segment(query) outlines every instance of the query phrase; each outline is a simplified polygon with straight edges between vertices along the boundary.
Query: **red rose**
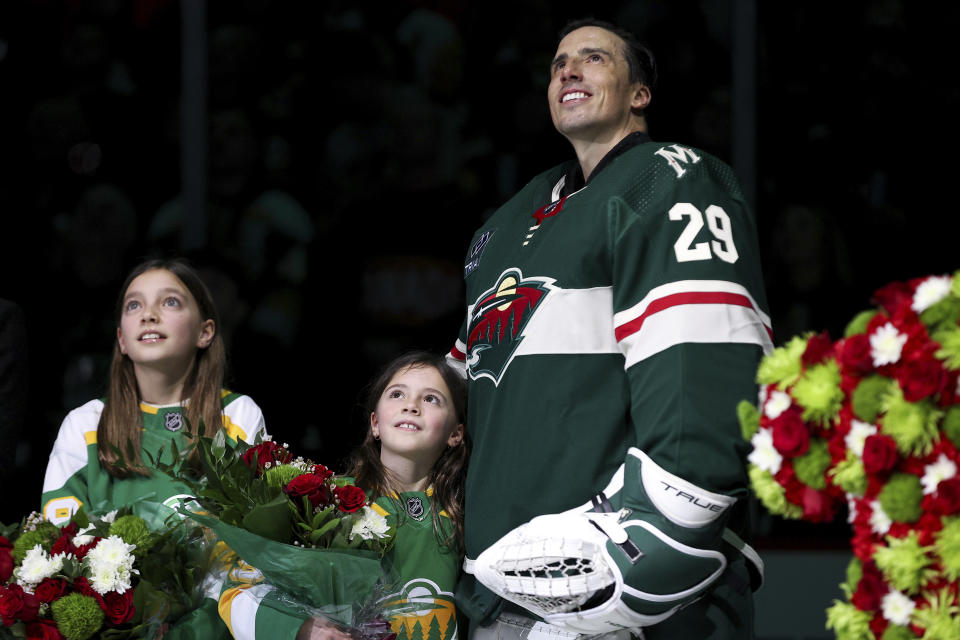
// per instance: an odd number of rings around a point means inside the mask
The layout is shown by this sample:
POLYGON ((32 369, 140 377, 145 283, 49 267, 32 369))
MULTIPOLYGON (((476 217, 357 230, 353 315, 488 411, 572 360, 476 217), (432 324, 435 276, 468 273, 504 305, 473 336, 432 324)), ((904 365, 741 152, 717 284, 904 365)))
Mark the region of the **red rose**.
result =
POLYGON ((112 590, 104 595, 102 609, 104 610, 107 619, 110 624, 119 625, 129 621, 133 618, 135 610, 133 603, 133 589, 128 589, 122 594, 112 590))
POLYGON ((897 378, 906 400, 910 402, 918 402, 932 395, 943 387, 945 371, 938 361, 932 358, 918 358, 904 362, 898 371, 897 378))
POLYGON ((47 577, 43 579, 35 589, 35 595, 42 603, 50 603, 62 597, 68 590, 67 584, 65 580, 52 578, 47 577))
POLYGON ((851 603, 859 609, 866 611, 874 611, 879 610, 883 597, 890 590, 884 582, 881 572, 872 561, 864 563, 862 575, 855 592, 850 599, 851 603))
POLYGON ((0 587, 0 618, 5 626, 12 626, 16 620, 28 622, 35 620, 41 602, 32 594, 26 593, 20 585, 13 584, 6 587, 0 587))
POLYGON ((89 551, 93 549, 101 540, 102 538, 96 535, 88 544, 74 547, 73 554, 78 560, 83 560, 89 551))
POLYGON ((960 476, 955 476, 949 479, 941 481, 938 485, 934 502, 934 509, 941 515, 952 515, 960 511, 960 476))
POLYGON ((292 458, 292 454, 285 448, 278 445, 272 441, 266 441, 249 448, 242 454, 242 458, 250 468, 253 466, 254 459, 256 456, 257 466, 257 473, 259 477, 264 467, 267 463, 275 464, 288 462, 292 458))
POLYGON ((785 457, 793 458, 804 454, 809 448, 810 435, 798 409, 792 407, 784 411, 775 419, 771 421, 774 447, 785 457))
POLYGON ((840 342, 837 347, 839 363, 844 370, 848 370, 861 375, 865 374, 873 369, 873 362, 871 354, 871 348, 868 336, 864 334, 856 334, 845 339, 840 342))
POLYGON ((313 473, 320 478, 325 481, 334 475, 334 472, 329 469, 321 464, 316 464, 313 469, 313 473))
POLYGON ((899 309, 908 308, 912 305, 913 297, 913 288, 908 284, 904 282, 893 282, 877 290, 873 295, 872 302, 884 308, 888 314, 892 315, 899 309))
POLYGON ((808 340, 806 348, 801 358, 803 365, 808 367, 819 363, 825 359, 831 352, 833 348, 833 343, 830 338, 828 333, 825 331, 821 333, 813 336, 808 340))
POLYGON ((336 487, 334 493, 339 502, 339 510, 345 513, 352 513, 362 508, 366 503, 367 498, 365 492, 360 488, 353 485, 346 485, 348 486, 336 487))
POLYGON ((804 486, 801 505, 803 508, 803 519, 812 522, 829 522, 833 520, 838 510, 838 504, 836 499, 826 492, 814 489, 808 486, 804 486))
POLYGON ((321 477, 311 473, 298 476, 292 479, 284 489, 284 492, 293 499, 298 505, 301 501, 299 499, 305 496, 309 499, 314 508, 329 501, 330 496, 325 482, 321 477))
POLYGON ((15 562, 12 556, 12 545, 7 538, 0 536, 0 584, 6 583, 12 574, 13 570, 15 566, 15 562))
POLYGON ((880 434, 875 434, 867 437, 864 443, 863 456, 863 463, 865 471, 869 474, 881 474, 890 471, 896 464, 898 460, 898 454, 896 448, 896 443, 891 437, 880 434))
POLYGON ((102 609, 104 606, 103 596, 95 591, 84 576, 80 576, 75 578, 73 584, 73 588, 75 592, 94 598, 102 609))
POLYGON ((61 634, 53 620, 45 619, 39 619, 26 624, 26 638, 29 640, 64 640, 64 636, 61 634))

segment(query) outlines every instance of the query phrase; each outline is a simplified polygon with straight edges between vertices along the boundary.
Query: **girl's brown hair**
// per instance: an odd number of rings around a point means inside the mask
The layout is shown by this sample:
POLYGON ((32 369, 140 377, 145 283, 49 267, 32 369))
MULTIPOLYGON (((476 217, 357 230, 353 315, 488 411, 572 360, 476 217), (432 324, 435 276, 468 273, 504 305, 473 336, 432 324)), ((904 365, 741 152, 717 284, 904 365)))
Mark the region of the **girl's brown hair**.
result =
MULTIPOLYGON (((395 374, 406 369, 432 366, 440 374, 450 392, 456 423, 465 425, 464 435, 460 445, 446 448, 432 467, 427 482, 434 489, 430 499, 434 531, 442 544, 463 550, 463 508, 466 472, 471 447, 469 435, 466 429, 466 409, 467 389, 465 381, 446 361, 444 357, 423 351, 414 351, 401 356, 387 364, 369 388, 365 409, 367 418, 376 411, 378 401, 395 374), (441 510, 446 511, 454 525, 453 531, 447 533, 441 525, 439 515, 441 510)), ((374 438, 368 422, 365 439, 351 456, 348 474, 354 477, 356 484, 367 491, 371 500, 384 496, 395 496, 400 492, 383 466, 380 457, 380 441, 374 438)), ((396 512, 401 515, 403 510, 397 507, 396 512)))
MULTIPOLYGON (((219 331, 219 318, 211 294, 194 269, 184 259, 151 259, 140 264, 129 273, 120 290, 115 310, 115 323, 119 327, 126 293, 133 280, 140 275, 149 271, 160 269, 168 271, 184 284, 197 303, 201 320, 214 320, 214 336, 207 348, 198 348, 182 391, 181 400, 190 399, 184 410, 189 429, 206 436, 214 436, 222 423, 221 394, 226 364, 225 347, 219 331)), ((105 404, 98 426, 97 439, 98 458, 103 468, 114 477, 123 477, 134 475, 149 476, 150 472, 144 465, 140 455, 142 419, 140 404, 141 399, 132 360, 121 352, 115 339, 105 404)))

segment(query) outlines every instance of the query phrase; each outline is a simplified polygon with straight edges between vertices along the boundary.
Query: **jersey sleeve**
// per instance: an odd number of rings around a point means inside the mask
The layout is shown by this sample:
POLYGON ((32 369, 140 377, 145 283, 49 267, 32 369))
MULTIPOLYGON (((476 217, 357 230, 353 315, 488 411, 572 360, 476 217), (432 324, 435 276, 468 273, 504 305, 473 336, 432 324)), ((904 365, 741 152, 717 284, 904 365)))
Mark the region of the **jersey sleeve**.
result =
POLYGON ((464 378, 467 378, 466 362, 467 340, 467 334, 469 323, 468 315, 464 320, 453 346, 446 356, 447 363, 464 378))
POLYGON ((50 455, 44 478, 41 501, 41 511, 46 519, 57 525, 65 524, 79 508, 89 502, 86 475, 89 445, 96 443, 98 421, 104 405, 100 400, 93 400, 69 413, 62 423, 50 455))
POLYGON ((250 396, 240 395, 223 408, 223 426, 227 435, 235 440, 242 440, 251 444, 266 435, 264 418, 261 410, 250 396))
POLYGON ((263 575, 259 570, 237 558, 235 554, 224 547, 224 553, 220 555, 222 568, 215 581, 211 580, 206 589, 207 596, 218 600, 219 614, 232 636, 238 640, 275 639, 294 639, 301 626, 310 616, 283 606, 274 587, 264 582, 263 575))
POLYGON ((746 493, 744 457, 746 444, 740 436, 736 415, 737 402, 755 397, 754 373, 762 353, 773 348, 765 299, 754 220, 728 167, 714 160, 701 159, 691 151, 678 171, 675 156, 653 160, 654 178, 612 200, 609 208, 612 252, 614 324, 616 342, 624 356, 631 397, 630 412, 636 435, 636 446, 666 470, 702 488, 732 496, 746 493))

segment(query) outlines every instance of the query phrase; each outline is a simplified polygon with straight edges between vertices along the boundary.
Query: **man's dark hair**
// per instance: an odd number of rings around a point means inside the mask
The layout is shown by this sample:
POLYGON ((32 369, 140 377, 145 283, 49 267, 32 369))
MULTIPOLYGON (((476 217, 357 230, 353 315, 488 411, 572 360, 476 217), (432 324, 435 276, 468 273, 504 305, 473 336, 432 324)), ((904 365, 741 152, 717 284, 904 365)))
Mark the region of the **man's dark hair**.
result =
POLYGON ((606 21, 588 17, 568 22, 559 32, 558 42, 574 30, 585 27, 595 27, 604 29, 611 32, 621 38, 625 44, 623 54, 627 61, 629 72, 629 81, 634 82, 639 82, 652 89, 657 79, 657 72, 655 59, 649 48, 639 41, 632 32, 606 21))

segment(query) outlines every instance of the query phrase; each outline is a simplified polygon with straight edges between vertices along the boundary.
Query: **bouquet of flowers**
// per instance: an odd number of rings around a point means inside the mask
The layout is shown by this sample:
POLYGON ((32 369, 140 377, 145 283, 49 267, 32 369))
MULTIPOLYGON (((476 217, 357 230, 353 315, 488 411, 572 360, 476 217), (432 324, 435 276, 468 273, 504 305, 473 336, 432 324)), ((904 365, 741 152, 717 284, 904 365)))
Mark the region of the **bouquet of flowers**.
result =
POLYGON ((771 513, 818 522, 832 519, 838 502, 846 500, 853 531, 851 542, 854 556, 842 586, 848 601, 838 601, 827 611, 827 624, 841 640, 891 640, 960 638, 960 474, 960 272, 954 276, 932 276, 884 286, 874 294, 878 308, 858 314, 849 324, 842 339, 832 343, 826 335, 797 337, 765 358, 757 371, 762 393, 757 406, 741 403, 739 410, 744 437, 753 443, 749 472, 754 493, 771 513))
POLYGON ((268 438, 254 445, 228 441, 221 432, 213 438, 200 437, 195 440, 203 473, 201 481, 189 478, 176 464, 159 468, 191 486, 200 507, 184 513, 213 532, 227 547, 260 573, 266 582, 282 592, 285 604, 301 604, 300 609, 312 615, 320 614, 356 629, 361 624, 380 627, 383 620, 357 620, 361 607, 369 614, 369 600, 389 582, 380 561, 395 541, 395 527, 369 505, 365 492, 354 484, 352 478, 336 475, 325 466, 292 454, 286 444, 282 446, 268 438))
POLYGON ((98 634, 103 638, 148 638, 163 635, 169 625, 193 607, 192 587, 202 569, 188 557, 195 545, 186 526, 181 523, 163 531, 151 531, 145 521, 127 510, 89 517, 80 510, 67 525, 58 527, 34 512, 21 523, 0 528, 0 637, 84 640, 98 634))

